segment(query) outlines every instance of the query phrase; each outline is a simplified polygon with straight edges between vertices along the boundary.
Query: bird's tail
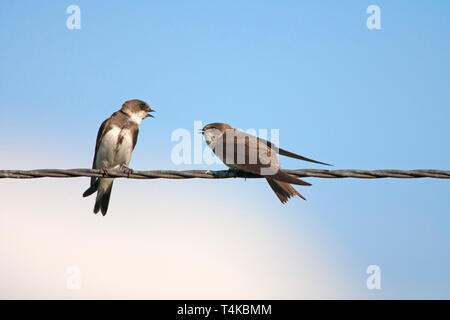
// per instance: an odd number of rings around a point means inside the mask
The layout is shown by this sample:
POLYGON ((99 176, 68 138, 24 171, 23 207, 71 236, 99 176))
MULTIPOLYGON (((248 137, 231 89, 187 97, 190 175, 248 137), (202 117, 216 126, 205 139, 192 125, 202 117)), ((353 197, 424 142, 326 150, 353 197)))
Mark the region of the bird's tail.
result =
POLYGON ((311 184, 300 179, 293 175, 289 174, 282 169, 280 168, 276 174, 271 176, 271 178, 276 180, 286 182, 292 184, 298 185, 311 186, 311 184))
POLYGON ((96 179, 87 190, 83 193, 83 197, 87 197, 91 195, 97 191, 99 182, 99 179, 96 179))
POLYGON ((287 202, 291 197, 298 196, 305 200, 307 199, 303 197, 303 196, 292 187, 289 183, 275 180, 271 178, 266 178, 270 186, 275 193, 279 199, 283 204, 287 202))
POLYGON ((98 179, 100 180, 98 184, 98 191, 94 208, 93 212, 96 214, 100 211, 101 211, 102 215, 105 216, 107 212, 111 193, 113 183, 113 179, 111 178, 101 178, 103 179, 98 179))

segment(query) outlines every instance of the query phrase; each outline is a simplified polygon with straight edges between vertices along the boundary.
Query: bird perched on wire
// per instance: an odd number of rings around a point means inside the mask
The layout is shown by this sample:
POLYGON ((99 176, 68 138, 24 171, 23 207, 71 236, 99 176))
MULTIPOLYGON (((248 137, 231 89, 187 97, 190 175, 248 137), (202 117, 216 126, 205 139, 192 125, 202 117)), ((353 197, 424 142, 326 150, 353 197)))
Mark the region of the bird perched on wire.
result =
POLYGON ((301 160, 325 165, 329 164, 310 159, 293 153, 280 148, 268 141, 243 132, 233 128, 229 125, 224 123, 210 123, 200 130, 204 137, 207 144, 219 159, 226 165, 233 170, 247 172, 265 177, 274 192, 282 203, 286 203, 288 199, 294 196, 298 196, 305 200, 307 200, 291 186, 291 184, 307 186, 312 185, 286 172, 280 167, 278 154, 301 160))
MULTIPOLYGON (((132 173, 132 171, 128 166, 130 159, 138 138, 139 126, 142 120, 148 117, 155 117, 149 113, 154 112, 146 102, 136 99, 125 101, 120 110, 115 112, 107 119, 102 124, 99 129, 97 137, 93 162, 93 169, 102 169, 106 174, 108 169, 119 169, 127 173, 132 173)), ((93 177, 89 188, 83 193, 83 197, 87 197, 97 191, 97 195, 95 205, 93 211, 96 215, 100 210, 103 216, 107 213, 113 182, 113 178, 97 178, 93 177)))

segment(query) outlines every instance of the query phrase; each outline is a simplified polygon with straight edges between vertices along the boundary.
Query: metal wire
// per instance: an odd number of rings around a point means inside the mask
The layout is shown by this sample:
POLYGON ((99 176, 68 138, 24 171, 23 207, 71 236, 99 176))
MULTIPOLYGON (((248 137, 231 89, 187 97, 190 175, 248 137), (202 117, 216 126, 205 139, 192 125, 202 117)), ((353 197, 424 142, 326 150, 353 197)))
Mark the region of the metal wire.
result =
MULTIPOLYGON (((213 179, 236 178, 261 178, 261 176, 247 173, 240 171, 236 172, 231 170, 212 171, 206 170, 195 170, 181 171, 167 170, 135 171, 128 173, 117 170, 111 170, 105 171, 97 169, 40 169, 36 170, 0 170, 0 179, 27 179, 48 177, 53 178, 95 177, 125 178, 136 179, 190 179, 194 178, 213 179)), ((333 178, 361 178, 365 179, 384 178, 429 178, 450 179, 450 171, 422 169, 418 170, 352 170, 354 169, 343 170, 299 169, 301 170, 285 170, 289 173, 298 177, 333 178)))

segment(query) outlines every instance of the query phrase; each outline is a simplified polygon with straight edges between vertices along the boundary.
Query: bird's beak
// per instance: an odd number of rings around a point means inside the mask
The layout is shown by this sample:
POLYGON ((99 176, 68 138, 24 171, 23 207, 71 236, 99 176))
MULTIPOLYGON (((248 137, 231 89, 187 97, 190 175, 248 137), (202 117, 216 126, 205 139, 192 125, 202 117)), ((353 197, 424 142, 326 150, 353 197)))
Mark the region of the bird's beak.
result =
POLYGON ((203 129, 199 129, 198 133, 200 134, 204 134, 205 130, 203 129))
POLYGON ((150 117, 154 118, 155 117, 151 114, 150 113, 151 112, 155 112, 155 110, 153 110, 150 108, 149 112, 148 110, 149 113, 147 113, 146 117, 150 117))

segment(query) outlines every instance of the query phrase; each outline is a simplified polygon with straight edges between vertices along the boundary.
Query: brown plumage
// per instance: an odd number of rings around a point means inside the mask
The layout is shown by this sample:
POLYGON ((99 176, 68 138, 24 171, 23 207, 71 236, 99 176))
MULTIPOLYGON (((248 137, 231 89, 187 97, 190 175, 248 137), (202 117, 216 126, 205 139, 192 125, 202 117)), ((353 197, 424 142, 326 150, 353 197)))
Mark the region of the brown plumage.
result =
POLYGON ((216 156, 219 157, 229 168, 240 170, 265 177, 270 186, 282 203, 286 203, 290 197, 298 196, 305 200, 307 200, 289 184, 310 186, 311 184, 285 172, 280 166, 278 157, 278 153, 285 156, 306 161, 327 165, 328 164, 307 158, 293 153, 280 148, 268 141, 235 129, 224 123, 212 123, 205 126, 202 131, 208 146, 212 149, 216 156))
POLYGON ((111 182, 108 186, 105 192, 102 197, 100 197, 97 199, 96 200, 93 212, 96 214, 101 210, 102 215, 105 216, 107 212, 109 204, 111 193, 113 183, 111 182))
MULTIPOLYGON (((98 131, 92 168, 105 170, 123 168, 128 170, 128 165, 131 158, 131 154, 136 145, 139 131, 139 125, 144 118, 154 116, 148 113, 154 111, 143 101, 135 99, 124 102, 120 110, 114 113, 107 119, 103 122, 98 131)), ((114 179, 110 178, 98 178, 92 177, 90 186, 83 194, 83 198, 97 192, 96 200, 93 212, 97 214, 100 210, 102 215, 106 215, 108 208, 114 179)))
POLYGON ((270 186, 280 200, 283 204, 287 202, 289 198, 296 196, 296 195, 300 197, 305 200, 307 200, 288 183, 269 178, 266 178, 270 186))

